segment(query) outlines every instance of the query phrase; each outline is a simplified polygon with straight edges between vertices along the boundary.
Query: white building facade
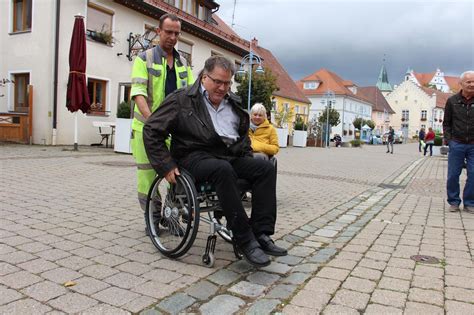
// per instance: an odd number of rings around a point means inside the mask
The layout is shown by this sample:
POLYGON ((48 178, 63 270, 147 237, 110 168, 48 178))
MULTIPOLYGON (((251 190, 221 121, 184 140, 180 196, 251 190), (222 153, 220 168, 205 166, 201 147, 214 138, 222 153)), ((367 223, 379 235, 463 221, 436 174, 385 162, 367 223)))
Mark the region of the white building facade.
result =
POLYGON ((326 105, 329 101, 332 108, 338 111, 341 123, 336 126, 332 126, 331 137, 337 134, 341 135, 345 141, 354 139, 355 133, 355 128, 352 122, 357 118, 362 118, 365 120, 370 120, 372 115, 372 107, 370 103, 345 95, 334 95, 334 98, 326 98, 325 95, 318 95, 310 96, 306 95, 311 102, 310 113, 310 119, 317 119, 326 109, 326 105))
POLYGON ((391 123, 392 127, 396 130, 401 130, 410 138, 418 134, 419 130, 423 127, 426 131, 431 126, 435 132, 442 132, 442 122, 444 115, 444 107, 446 100, 451 94, 443 93, 431 89, 423 88, 419 86, 410 80, 406 80, 394 88, 393 92, 387 95, 386 99, 395 112, 392 116, 391 123))
MULTIPOLYGON (((26 86, 33 85, 32 110, 32 144, 72 144, 74 139, 74 115, 66 109, 66 93, 69 71, 69 49, 74 21, 77 14, 84 16, 87 36, 87 64, 86 73, 91 103, 95 103, 95 110, 87 114, 78 113, 79 144, 86 145, 100 141, 96 128, 92 126, 92 121, 115 121, 117 106, 121 101, 128 100, 130 77, 133 62, 129 60, 129 34, 143 34, 148 30, 157 29, 159 16, 165 13, 169 4, 159 1, 150 1, 143 7, 138 6, 140 2, 123 0, 119 1, 102 0, 49 1, 41 0, 0 0, 0 81, 6 82, 0 89, 0 113, 25 112, 27 99, 26 86), (105 30, 110 32, 114 39, 113 43, 106 43, 95 40, 90 32, 105 30), (59 45, 56 56, 55 44, 59 45), (160 6, 153 9, 154 2, 160 6)), ((237 37, 232 38, 220 31, 216 24, 207 25, 205 31, 203 24, 208 23, 213 11, 204 5, 219 7, 214 1, 206 1, 188 0, 181 17, 190 17, 187 23, 183 18, 183 32, 176 47, 191 61, 195 78, 207 58, 214 54, 220 54, 238 63, 248 48, 248 42, 237 37)))

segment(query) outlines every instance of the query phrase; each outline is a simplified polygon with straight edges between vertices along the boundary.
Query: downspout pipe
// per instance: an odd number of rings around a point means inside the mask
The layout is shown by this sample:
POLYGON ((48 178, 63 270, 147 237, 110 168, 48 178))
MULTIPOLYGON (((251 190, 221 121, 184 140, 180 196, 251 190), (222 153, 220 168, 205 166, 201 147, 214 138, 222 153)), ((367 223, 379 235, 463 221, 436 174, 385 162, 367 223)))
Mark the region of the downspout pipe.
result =
POLYGON ((53 126, 52 133, 52 145, 56 145, 57 127, 57 113, 58 91, 58 80, 59 46, 59 40, 60 18, 60 6, 61 0, 56 0, 56 17, 55 36, 55 40, 54 63, 54 72, 53 95, 53 121, 52 128, 53 126))

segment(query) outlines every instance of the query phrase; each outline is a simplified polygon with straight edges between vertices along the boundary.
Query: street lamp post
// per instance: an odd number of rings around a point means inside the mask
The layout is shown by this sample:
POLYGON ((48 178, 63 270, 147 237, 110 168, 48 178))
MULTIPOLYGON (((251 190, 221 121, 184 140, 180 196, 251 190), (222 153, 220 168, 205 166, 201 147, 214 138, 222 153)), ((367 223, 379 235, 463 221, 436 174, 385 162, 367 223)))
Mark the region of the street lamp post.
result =
POLYGON ((241 61, 241 65, 239 69, 236 73, 238 75, 245 75, 247 71, 244 68, 245 64, 249 66, 249 75, 248 98, 248 112, 250 115, 251 93, 251 89, 252 73, 253 65, 258 65, 257 69, 254 71, 259 74, 264 73, 264 70, 262 66, 262 61, 261 57, 254 53, 253 52, 251 47, 250 45, 250 49, 249 54, 248 54, 243 57, 241 61))
POLYGON ((334 92, 330 90, 327 90, 324 95, 324 96, 326 100, 326 141, 326 148, 330 149, 329 148, 329 111, 331 104, 332 101, 334 100, 335 96, 334 92))

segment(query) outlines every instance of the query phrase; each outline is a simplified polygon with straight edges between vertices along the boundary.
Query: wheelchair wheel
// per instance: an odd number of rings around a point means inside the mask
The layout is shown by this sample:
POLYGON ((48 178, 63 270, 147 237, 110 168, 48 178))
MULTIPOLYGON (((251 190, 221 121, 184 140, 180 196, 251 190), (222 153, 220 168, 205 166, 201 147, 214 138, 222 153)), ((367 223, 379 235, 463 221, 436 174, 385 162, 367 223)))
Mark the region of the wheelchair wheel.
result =
POLYGON ((199 206, 196 199, 197 194, 192 179, 186 174, 182 173, 181 175, 176 177, 177 184, 173 185, 169 184, 164 178, 157 177, 154 181, 151 187, 148 195, 145 215, 147 227, 152 242, 157 249, 164 255, 171 258, 178 258, 187 252, 195 240, 199 225, 199 206))

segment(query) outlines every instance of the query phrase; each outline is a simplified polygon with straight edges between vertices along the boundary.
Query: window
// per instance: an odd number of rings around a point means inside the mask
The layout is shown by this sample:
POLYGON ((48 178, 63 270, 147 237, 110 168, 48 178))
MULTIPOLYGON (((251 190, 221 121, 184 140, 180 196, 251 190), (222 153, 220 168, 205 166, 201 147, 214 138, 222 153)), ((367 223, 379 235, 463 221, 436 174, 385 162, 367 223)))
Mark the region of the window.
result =
POLYGON ((198 18, 205 21, 209 21, 212 15, 210 10, 204 6, 199 5, 198 8, 198 18))
POLYGON ((87 36, 91 39, 108 44, 112 44, 112 25, 114 12, 110 10, 103 8, 92 3, 88 3, 87 10, 87 23, 86 30, 87 36))
POLYGON ((196 1, 190 0, 180 0, 178 3, 178 5, 175 4, 175 1, 171 0, 172 1, 164 1, 176 6, 183 11, 192 15, 197 16, 198 14, 198 9, 199 9, 197 4, 196 1))
POLYGON ((421 120, 426 120, 427 118, 427 110, 422 110, 421 113, 421 120))
POLYGON ((171 5, 175 6, 175 0, 165 0, 163 1, 171 5))
POLYGON ((409 110, 402 110, 402 121, 408 121, 409 119, 409 110))
POLYGON ((298 114, 299 112, 299 106, 297 105, 295 105, 295 114, 298 114))
POLYGON ((192 64, 192 44, 190 44, 186 42, 180 40, 179 42, 178 40, 178 47, 177 49, 180 54, 185 58, 188 63, 189 66, 193 65, 192 64))
POLYGON ((285 111, 288 112, 289 110, 289 103, 284 103, 283 106, 285 111))
POLYGON ((316 83, 315 81, 312 81, 308 82, 304 82, 304 89, 316 89, 316 83))
POLYGON ((377 114, 377 118, 380 119, 382 119, 382 112, 378 112, 377 114))
POLYGON ((426 125, 422 124, 421 127, 421 128, 426 129, 426 125))
POLYGON ((14 112, 22 112, 27 113, 29 108, 28 99, 28 86, 30 81, 29 78, 29 73, 19 73, 13 75, 14 87, 14 112))
POLYGON ((13 32, 18 32, 27 31, 31 30, 32 12, 32 0, 13 0, 13 26, 12 28, 13 32))
POLYGON ((406 95, 404 99, 406 102, 408 100, 408 96, 406 95))
POLYGON ((275 111, 276 111, 277 105, 277 104, 276 100, 273 100, 271 101, 272 105, 272 110, 275 111))
POLYGON ((91 108, 89 114, 100 115, 106 115, 106 97, 107 81, 89 78, 88 81, 88 90, 89 96, 91 103, 91 108))

